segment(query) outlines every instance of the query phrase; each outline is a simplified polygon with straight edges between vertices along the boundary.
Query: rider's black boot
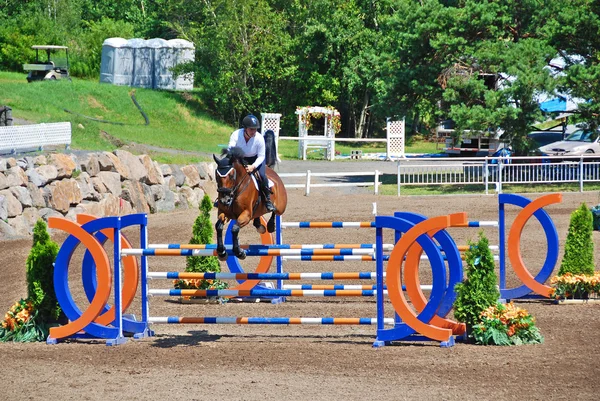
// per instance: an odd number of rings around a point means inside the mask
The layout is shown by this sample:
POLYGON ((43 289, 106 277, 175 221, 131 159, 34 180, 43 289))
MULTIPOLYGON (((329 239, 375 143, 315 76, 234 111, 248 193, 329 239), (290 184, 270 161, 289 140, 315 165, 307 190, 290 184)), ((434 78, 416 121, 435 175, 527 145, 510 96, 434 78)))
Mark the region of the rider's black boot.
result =
POLYGON ((269 212, 274 212, 276 209, 272 202, 271 203, 270 194, 271 192, 268 186, 263 186, 263 191, 262 189, 264 201, 266 209, 269 212))

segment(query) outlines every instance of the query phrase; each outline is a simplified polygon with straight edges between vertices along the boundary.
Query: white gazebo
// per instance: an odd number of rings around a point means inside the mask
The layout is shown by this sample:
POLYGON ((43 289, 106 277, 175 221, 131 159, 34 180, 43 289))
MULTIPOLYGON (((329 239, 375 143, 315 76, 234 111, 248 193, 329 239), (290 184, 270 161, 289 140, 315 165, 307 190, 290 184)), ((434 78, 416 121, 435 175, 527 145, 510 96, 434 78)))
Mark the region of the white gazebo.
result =
POLYGON ((299 140, 298 157, 306 160, 307 149, 312 148, 325 149, 327 159, 331 161, 334 160, 335 152, 335 135, 340 129, 340 114, 334 107, 324 107, 314 106, 312 107, 301 107, 297 108, 296 113, 298 115, 299 127, 299 140), (309 135, 308 133, 312 125, 311 119, 317 119, 324 118, 324 128, 323 135, 309 135))

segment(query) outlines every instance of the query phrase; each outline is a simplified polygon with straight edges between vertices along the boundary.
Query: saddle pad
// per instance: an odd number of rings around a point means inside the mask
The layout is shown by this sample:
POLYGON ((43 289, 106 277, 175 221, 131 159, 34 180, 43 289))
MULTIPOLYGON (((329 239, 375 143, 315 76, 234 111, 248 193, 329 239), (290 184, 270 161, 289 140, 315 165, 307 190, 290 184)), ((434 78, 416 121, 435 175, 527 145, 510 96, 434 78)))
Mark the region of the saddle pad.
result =
MULTIPOLYGON (((253 175, 251 175, 251 177, 254 183, 256 189, 259 190, 259 188, 257 180, 255 176, 253 175)), ((274 182, 271 179, 267 178, 269 183, 269 188, 272 188, 274 186, 274 182)))

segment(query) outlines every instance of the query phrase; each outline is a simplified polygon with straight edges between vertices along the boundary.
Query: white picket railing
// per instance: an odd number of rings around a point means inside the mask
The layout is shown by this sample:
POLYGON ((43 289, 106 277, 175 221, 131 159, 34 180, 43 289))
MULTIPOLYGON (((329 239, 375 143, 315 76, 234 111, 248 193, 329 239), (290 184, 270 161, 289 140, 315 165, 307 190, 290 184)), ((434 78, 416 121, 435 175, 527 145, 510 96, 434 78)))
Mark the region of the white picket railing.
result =
MULTIPOLYGON (((397 184, 397 194, 401 195, 401 189, 406 186, 455 185, 468 185, 481 188, 488 195, 491 186, 495 193, 502 193, 502 186, 506 184, 517 185, 575 183, 579 183, 579 190, 583 193, 585 184, 600 182, 600 159, 590 156, 564 157, 514 157, 456 158, 402 159, 397 162, 396 180, 397 184)), ((287 188, 304 188, 307 196, 311 193, 311 188, 328 187, 373 186, 375 195, 379 193, 381 178, 385 175, 379 171, 353 172, 336 172, 318 173, 307 170, 306 173, 280 173, 287 188), (350 179, 340 182, 346 177, 369 177, 373 180, 355 182, 350 179), (314 182, 314 177, 320 177, 319 182, 314 182), (302 179, 303 183, 298 183, 298 179, 302 179)))
POLYGON ((35 149, 41 150, 44 146, 61 145, 70 146, 71 142, 71 122, 60 122, 58 123, 51 123, 15 126, 4 126, 0 127, 0 152, 14 152, 35 149))

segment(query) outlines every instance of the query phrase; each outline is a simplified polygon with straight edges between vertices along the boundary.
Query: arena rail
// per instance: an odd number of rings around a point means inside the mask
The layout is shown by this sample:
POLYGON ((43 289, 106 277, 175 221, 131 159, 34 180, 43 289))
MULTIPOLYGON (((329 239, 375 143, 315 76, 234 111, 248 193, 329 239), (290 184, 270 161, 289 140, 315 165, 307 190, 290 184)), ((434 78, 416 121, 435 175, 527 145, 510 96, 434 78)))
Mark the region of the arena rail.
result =
POLYGON ((330 187, 374 186, 374 193, 378 194, 383 184, 382 180, 385 175, 389 183, 393 179, 386 176, 395 176, 398 197, 403 188, 410 186, 421 186, 463 185, 475 191, 478 186, 488 195, 493 187, 493 194, 502 194, 504 185, 523 185, 542 184, 546 185, 577 184, 581 193, 585 190, 585 184, 600 183, 600 160, 593 156, 551 157, 528 157, 440 158, 409 158, 397 160, 396 173, 384 173, 377 170, 373 172, 314 172, 310 170, 299 173, 281 173, 280 177, 285 178, 286 188, 304 188, 306 197, 311 194, 311 188, 330 187), (372 181, 351 182, 352 177, 364 177, 375 176, 372 181), (298 178, 304 178, 304 184, 296 183, 298 178), (345 176, 347 182, 336 182, 332 179, 343 180, 345 176), (317 184, 313 178, 321 178, 317 184))

